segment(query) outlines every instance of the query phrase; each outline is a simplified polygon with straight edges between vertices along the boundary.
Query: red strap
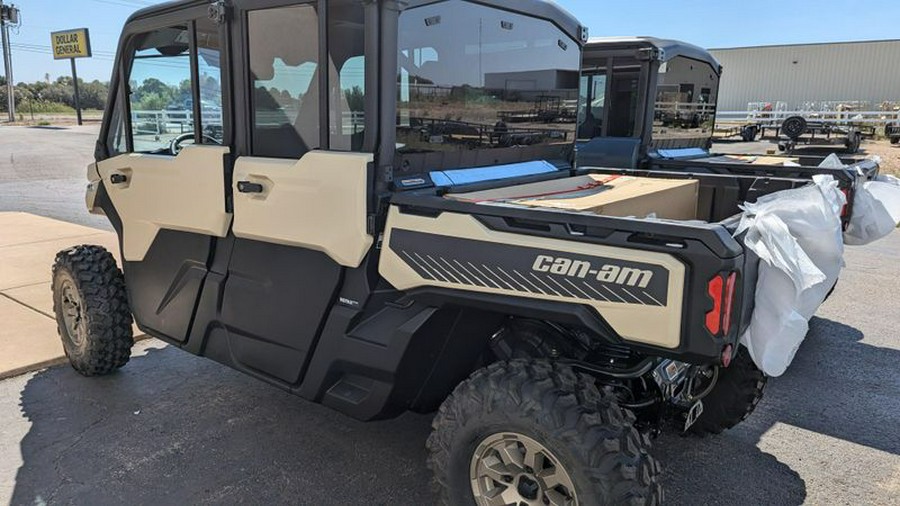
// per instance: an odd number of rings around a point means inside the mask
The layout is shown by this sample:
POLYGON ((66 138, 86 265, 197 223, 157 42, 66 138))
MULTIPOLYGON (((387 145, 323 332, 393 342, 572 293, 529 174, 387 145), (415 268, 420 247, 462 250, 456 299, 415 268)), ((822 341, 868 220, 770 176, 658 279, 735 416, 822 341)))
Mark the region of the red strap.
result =
POLYGON ((621 177, 618 175, 612 175, 601 181, 594 181, 574 188, 552 192, 541 193, 537 194, 517 196, 513 197, 489 199, 482 199, 468 200, 471 202, 477 203, 497 201, 531 199, 556 195, 560 195, 597 188, 601 187, 610 182, 621 177))

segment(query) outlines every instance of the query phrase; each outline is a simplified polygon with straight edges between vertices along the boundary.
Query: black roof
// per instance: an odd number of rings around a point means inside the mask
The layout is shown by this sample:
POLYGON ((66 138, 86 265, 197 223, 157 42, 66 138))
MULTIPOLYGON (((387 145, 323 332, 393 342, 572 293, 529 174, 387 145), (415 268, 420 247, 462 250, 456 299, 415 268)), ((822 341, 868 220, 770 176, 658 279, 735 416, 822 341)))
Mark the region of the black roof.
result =
POLYGON ((171 0, 143 8, 133 13, 128 19, 126 23, 136 20, 179 9, 190 6, 207 5, 211 3, 210 0, 171 0))
MULTIPOLYGON (((584 42, 582 38, 587 33, 583 26, 573 15, 551 0, 465 0, 472 2, 502 9, 544 19, 554 23, 580 44, 584 42)), ((447 0, 406 0, 407 8, 411 8, 429 4, 438 3, 447 0)))
MULTIPOLYGON (((582 34, 586 34, 581 24, 575 17, 552 0, 466 0, 476 3, 499 8, 548 20, 557 25, 579 44, 583 43, 582 34)), ((173 10, 189 6, 209 4, 211 0, 173 0, 141 9, 130 16, 129 21, 164 13, 173 10)), ((406 9, 439 2, 446 0, 396 0, 400 5, 406 4, 406 9)))
POLYGON ((698 46, 681 41, 645 36, 633 36, 631 37, 603 37, 591 38, 585 47, 585 59, 590 58, 592 49, 606 49, 655 48, 660 50, 660 59, 665 62, 679 56, 689 58, 707 63, 721 73, 721 63, 706 50, 698 46))

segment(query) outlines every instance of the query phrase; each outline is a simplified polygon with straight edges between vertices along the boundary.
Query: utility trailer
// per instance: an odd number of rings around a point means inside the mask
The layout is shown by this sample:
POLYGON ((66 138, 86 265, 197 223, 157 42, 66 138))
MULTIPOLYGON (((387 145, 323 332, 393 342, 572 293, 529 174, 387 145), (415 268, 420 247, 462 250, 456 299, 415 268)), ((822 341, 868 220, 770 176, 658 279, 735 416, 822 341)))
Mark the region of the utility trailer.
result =
MULTIPOLYGON (((502 143, 486 133, 500 112, 528 107, 487 82, 530 79, 561 99, 577 95, 586 29, 555 3, 542 0, 317 0, 241 0, 221 1, 185 0, 147 7, 128 19, 120 40, 106 113, 88 174, 87 208, 108 218, 118 237, 122 266, 100 246, 83 245, 59 252, 53 268, 53 306, 63 347, 74 369, 86 376, 108 375, 129 362, 133 320, 141 330, 189 353, 205 356, 313 402, 364 421, 411 412, 436 413, 427 455, 442 505, 600 504, 660 504, 660 467, 651 455, 648 436, 665 429, 704 434, 732 428, 755 410, 767 380, 738 342, 753 312, 758 260, 735 236, 742 203, 774 191, 806 185, 815 169, 795 168, 762 176, 750 163, 728 167, 647 152, 652 111, 637 96, 645 65, 662 60, 654 51, 623 50, 628 75, 612 74, 606 90, 614 102, 583 100, 579 118, 602 111, 601 155, 628 165, 575 164, 574 124, 556 123, 549 130, 571 129, 570 135, 515 136, 502 143), (453 195, 624 171, 699 183, 696 219, 668 221, 459 201, 453 195), (165 133, 154 143, 140 143, 132 115, 137 85, 153 76, 174 89, 191 88, 193 137, 165 133), (212 136, 200 115, 201 88, 221 95, 223 127, 212 136), (435 133, 422 118, 442 118, 458 123, 435 133), (620 101, 632 97, 648 121, 620 101)), ((713 105, 717 86, 704 82, 698 89, 671 90, 713 105)), ((706 140, 698 136, 681 136, 678 150, 706 140)))
MULTIPOLYGON (((852 211, 854 189, 859 182, 877 177, 879 170, 878 162, 845 157, 841 159, 849 168, 819 168, 825 156, 737 155, 710 152, 715 129, 715 106, 723 68, 709 52, 697 46, 679 41, 647 37, 603 37, 591 39, 585 47, 582 69, 581 100, 590 106, 581 109, 577 126, 577 162, 579 167, 601 167, 626 173, 637 172, 644 175, 660 175, 666 173, 733 175, 732 190, 747 183, 746 177, 754 177, 753 187, 784 179, 807 182, 817 174, 831 175, 839 182, 849 201, 843 216, 846 226, 852 211), (681 107, 701 107, 709 113, 707 121, 692 124, 670 125, 658 119, 673 107, 664 90, 680 89, 681 107)), ((744 196, 752 202, 758 194, 754 187, 744 196)), ((762 125, 744 125, 748 128, 762 128, 762 125)), ((756 131, 745 134, 755 139, 756 131)), ((722 212, 737 212, 737 207, 722 212)))
MULTIPOLYGON (((776 134, 779 138, 778 150, 792 154, 798 145, 812 146, 843 146, 848 154, 858 153, 863 138, 875 136, 875 128, 871 126, 858 126, 850 124, 824 121, 814 115, 796 115, 788 117, 776 126, 776 134)), ((771 126, 762 128, 773 128, 771 126)))

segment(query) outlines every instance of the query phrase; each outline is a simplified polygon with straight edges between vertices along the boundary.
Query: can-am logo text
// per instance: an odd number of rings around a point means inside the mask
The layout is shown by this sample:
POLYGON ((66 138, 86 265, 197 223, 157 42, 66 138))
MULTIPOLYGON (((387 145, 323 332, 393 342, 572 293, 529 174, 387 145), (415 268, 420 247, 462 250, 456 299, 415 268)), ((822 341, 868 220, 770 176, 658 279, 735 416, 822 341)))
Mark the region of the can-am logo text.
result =
POLYGON ((537 272, 549 273, 584 279, 590 276, 601 282, 644 288, 648 286, 654 276, 651 271, 619 266, 611 264, 607 264, 595 269, 589 261, 572 260, 567 258, 538 255, 535 260, 532 269, 537 272))

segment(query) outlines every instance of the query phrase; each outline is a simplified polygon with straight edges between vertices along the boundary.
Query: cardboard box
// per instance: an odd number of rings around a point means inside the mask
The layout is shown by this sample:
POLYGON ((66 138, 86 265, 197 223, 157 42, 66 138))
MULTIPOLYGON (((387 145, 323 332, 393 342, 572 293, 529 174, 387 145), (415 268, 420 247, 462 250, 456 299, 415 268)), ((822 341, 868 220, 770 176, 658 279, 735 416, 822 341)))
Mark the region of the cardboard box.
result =
POLYGON ((781 156, 745 155, 725 155, 701 160, 713 163, 746 163, 754 165, 783 166, 787 163, 790 164, 799 164, 799 158, 781 156))
POLYGON ((610 175, 587 175, 576 177, 447 196, 459 200, 483 203, 511 204, 532 207, 539 207, 580 212, 589 212, 606 216, 642 218, 652 214, 661 219, 694 220, 697 216, 699 182, 695 180, 682 180, 610 175))

